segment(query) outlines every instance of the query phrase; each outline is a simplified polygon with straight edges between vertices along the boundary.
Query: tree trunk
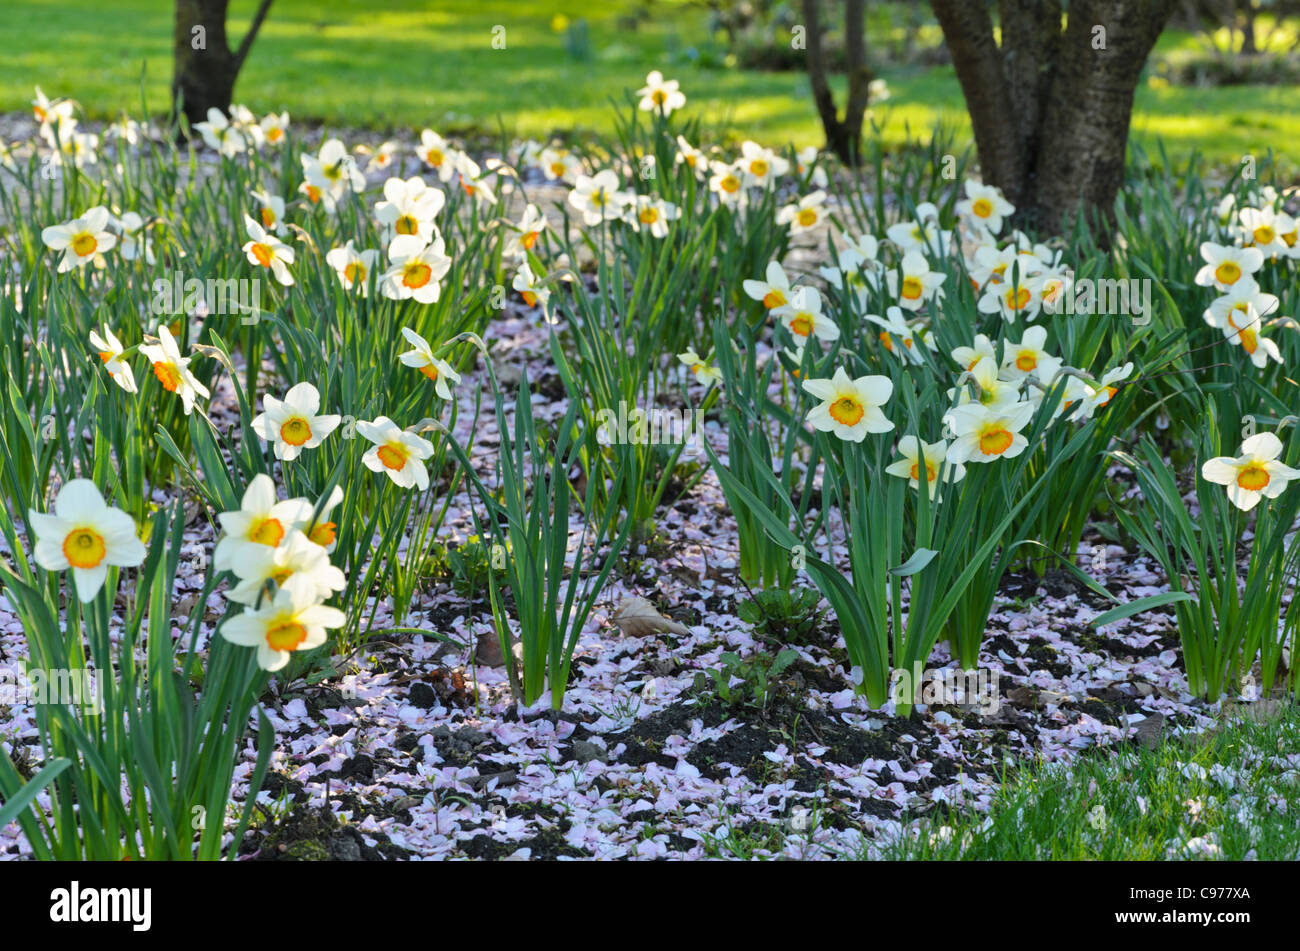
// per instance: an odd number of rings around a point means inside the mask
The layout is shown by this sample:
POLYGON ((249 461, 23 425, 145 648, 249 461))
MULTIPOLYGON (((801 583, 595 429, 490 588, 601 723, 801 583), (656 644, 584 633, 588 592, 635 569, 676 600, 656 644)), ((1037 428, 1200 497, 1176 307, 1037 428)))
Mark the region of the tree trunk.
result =
POLYGON ((232 52, 228 44, 226 30, 227 0, 176 0, 174 35, 174 71, 172 87, 173 113, 182 108, 190 123, 206 120, 209 109, 215 108, 223 112, 229 112, 236 79, 254 39, 266 16, 272 0, 262 0, 238 51, 232 52))
POLYGON ((1122 177, 1134 95, 1143 64, 1173 9, 1176 0, 1071 0, 1064 30, 1060 0, 1000 0, 1001 49, 994 39, 991 20, 984 4, 967 0, 930 0, 945 37, 968 108, 984 181, 998 186, 1017 208, 1015 224, 1058 233, 1080 211, 1092 219, 1109 220, 1122 177))
POLYGON ((818 0, 803 0, 807 47, 806 52, 810 82, 814 99, 824 130, 828 148, 847 165, 856 166, 860 152, 862 126, 869 101, 872 74, 866 58, 864 0, 845 0, 845 28, 846 62, 849 85, 844 118, 839 117, 826 75, 823 48, 823 38, 818 0))

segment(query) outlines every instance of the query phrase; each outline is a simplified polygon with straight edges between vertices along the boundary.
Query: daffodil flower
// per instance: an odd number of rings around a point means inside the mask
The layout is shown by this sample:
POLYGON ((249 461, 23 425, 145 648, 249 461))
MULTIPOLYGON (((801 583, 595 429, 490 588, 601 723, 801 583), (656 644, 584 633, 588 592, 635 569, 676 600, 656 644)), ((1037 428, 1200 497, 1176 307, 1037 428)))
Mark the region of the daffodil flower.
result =
POLYGON ((969 220, 993 234, 1000 232, 1005 218, 1013 214, 1016 208, 1005 199, 1000 189, 968 179, 963 183, 966 197, 956 203, 954 210, 960 216, 969 220))
POLYGON ((450 270, 451 260, 444 252, 444 242, 441 235, 436 236, 431 244, 426 245, 417 235, 398 235, 391 243, 388 250, 390 266, 383 276, 381 287, 385 297, 399 300, 412 299, 425 304, 436 302, 440 295, 440 279, 450 270))
POLYGON ((619 190, 619 181, 617 176, 612 170, 603 170, 592 176, 579 175, 576 184, 567 197, 569 204, 582 213, 584 222, 587 226, 596 226, 605 221, 621 218, 625 198, 619 190))
POLYGON ((214 550, 214 566, 217 571, 234 570, 235 565, 250 554, 256 555, 256 546, 278 547, 293 529, 302 527, 312 517, 312 504, 307 500, 300 497, 277 502, 275 486, 270 476, 260 472, 251 480, 242 497, 240 509, 219 513, 218 520, 224 533, 214 550))
POLYGON ((803 389, 822 402, 808 413, 807 419, 818 431, 829 432, 846 441, 861 442, 868 433, 883 433, 893 429, 894 425, 879 409, 892 396, 893 382, 886 376, 863 376, 856 379, 850 379, 843 367, 839 367, 831 379, 810 379, 803 382, 803 389))
POLYGON ((1020 402, 1009 405, 991 406, 976 401, 972 401, 953 408, 943 417, 955 436, 947 451, 947 458, 950 463, 992 462, 1000 458, 1013 458, 1023 452, 1028 445, 1028 440, 1020 433, 1034 416, 1034 406, 1028 402, 1020 402))
POLYGON ((942 440, 928 444, 923 443, 914 435, 905 435, 898 441, 897 451, 902 458, 884 468, 887 473, 908 479, 910 488, 919 490, 922 467, 924 467, 929 497, 936 498, 941 472, 944 482, 954 483, 962 480, 967 472, 965 466, 959 463, 945 463, 948 447, 947 442, 942 440))
POLYGON ((699 382, 706 386, 716 385, 721 387, 723 380, 721 372, 716 368, 711 366, 692 349, 677 355, 678 361, 689 368, 699 382))
POLYGON ((191 414, 196 397, 210 397, 210 391, 197 380, 188 368, 192 358, 182 357, 172 333, 166 325, 160 324, 156 329, 158 344, 142 343, 138 348, 140 353, 150 360, 154 375, 165 389, 181 397, 186 415, 191 414))
POLYGON ((1027 328, 1019 342, 1006 341, 1002 365, 1003 372, 1014 378, 1022 379, 1032 376, 1045 385, 1049 384, 1061 367, 1062 360, 1049 354, 1044 350, 1048 331, 1043 326, 1027 328))
POLYGON ((796 345, 802 347, 813 335, 822 340, 831 341, 839 338, 840 330, 835 321, 823 315, 821 294, 814 288, 805 286, 794 291, 789 302, 772 310, 771 315, 780 320, 794 338, 796 345))
POLYGON ((522 263, 517 270, 512 282, 512 289, 519 292, 526 304, 530 307, 542 306, 544 312, 551 293, 550 287, 538 285, 538 280, 527 263, 522 263))
POLYGON ((938 301, 942 296, 941 286, 946 279, 946 275, 931 270, 925 257, 917 251, 911 251, 905 254, 897 271, 889 271, 886 276, 887 284, 890 294, 897 297, 899 306, 906 309, 918 310, 929 300, 938 301))
POLYGON ((263 398, 263 412, 252 420, 251 427, 260 438, 272 444, 276 458, 286 462, 298 457, 303 450, 316 448, 340 424, 341 416, 332 414, 319 415, 320 393, 311 383, 303 382, 297 384, 287 392, 283 401, 267 394, 263 398))
POLYGON ((773 183, 775 179, 787 173, 789 169, 789 162, 779 156, 771 149, 763 147, 752 141, 744 141, 741 146, 741 155, 736 164, 743 172, 746 186, 764 188, 773 183))
POLYGON ((341 627, 346 621, 346 615, 341 610, 316 603, 314 586, 306 579, 290 577, 268 604, 227 619, 221 626, 221 634, 226 640, 239 645, 257 647, 257 663, 262 669, 273 672, 283 668, 289 661, 291 652, 314 649, 326 641, 326 629, 341 627))
POLYGON ((278 196, 274 196, 263 190, 252 190, 250 195, 258 204, 258 216, 265 231, 274 233, 279 236, 286 234, 288 230, 284 219, 286 210, 284 200, 278 196))
POLYGON ((99 255, 115 246, 117 238, 106 229, 111 215, 105 206, 95 206, 82 215, 63 224, 48 227, 42 230, 42 242, 52 250, 62 251, 63 255, 57 269, 60 274, 76 267, 81 267, 99 255))
POLYGON ((630 224, 634 231, 639 232, 644 228, 655 238, 662 239, 668 236, 668 223, 680 217, 680 210, 676 205, 654 197, 645 195, 637 195, 625 208, 626 221, 630 224))
POLYGON ((194 124, 194 128, 199 131, 207 145, 225 157, 233 157, 247 150, 247 144, 244 138, 232 123, 224 112, 214 107, 208 110, 206 120, 194 124))
POLYGON ((515 226, 504 248, 504 255, 526 262, 528 252, 533 250, 542 233, 547 229, 548 225, 546 218, 534 204, 526 205, 523 216, 515 226))
POLYGON ((417 153, 426 166, 437 173, 442 182, 447 183, 455 173, 455 159, 457 152, 449 146, 445 139, 431 130, 426 129, 421 132, 421 144, 417 149, 417 153))
POLYGON ((35 561, 45 570, 60 571, 71 569, 79 600, 84 603, 93 599, 105 584, 108 566, 135 567, 144 561, 146 549, 137 536, 135 523, 124 511, 107 505, 95 484, 88 479, 72 479, 63 486, 55 500, 53 514, 45 514, 29 509, 29 519, 36 534, 35 561))
POLYGON ((269 233, 249 216, 244 215, 246 231, 251 240, 244 244, 242 248, 250 264, 269 269, 277 282, 285 286, 294 285, 294 279, 287 266, 295 261, 295 252, 291 248, 269 233))
POLYGON ((1202 476, 1209 482, 1226 486, 1229 500, 1242 511, 1250 511, 1264 498, 1276 498, 1283 492, 1289 482, 1300 478, 1300 470, 1289 467, 1278 460, 1285 447, 1274 433, 1260 432, 1246 439, 1241 446, 1241 454, 1237 457, 1216 457, 1206 461, 1202 467, 1202 476))
POLYGON ((379 252, 373 248, 357 252, 353 246, 353 240, 349 239, 344 247, 331 249, 326 255, 326 262, 336 273, 344 289, 350 291, 355 287, 367 288, 369 277, 377 264, 379 252))
POLYGON ((637 107, 642 111, 661 113, 665 117, 685 105, 686 97, 679 89, 678 80, 665 80, 661 72, 655 69, 646 76, 645 86, 636 92, 641 98, 637 107))
POLYGON ((435 384, 435 391, 441 398, 449 400, 453 397, 449 386, 460 382, 461 377, 447 362, 434 356, 433 350, 427 340, 409 328, 402 327, 402 334, 413 349, 399 355, 399 359, 404 365, 418 369, 424 375, 435 384))
POLYGON ((124 355, 124 348, 121 342, 113 333, 108 324, 103 324, 103 337, 92 330, 89 334, 89 342, 95 349, 106 370, 115 383, 126 392, 134 394, 138 391, 132 368, 126 361, 124 355))
POLYGON ((249 547, 232 569, 241 582, 225 594, 227 600, 254 607, 262 597, 269 582, 274 582, 278 590, 294 577, 312 588, 314 601, 323 601, 347 586, 346 577, 340 569, 331 565, 325 548, 313 542, 302 531, 294 529, 282 543, 274 548, 263 546, 249 547))
POLYGON ((415 434, 402 430, 389 418, 381 416, 372 422, 362 421, 357 423, 356 431, 375 445, 363 455, 363 464, 372 471, 385 473, 397 486, 404 488, 416 487, 422 491, 428 489, 429 481, 427 469, 423 461, 433 455, 434 449, 431 443, 415 434))
POLYGON ((1264 254, 1256 247, 1241 248, 1208 242, 1201 243, 1200 252, 1205 264, 1195 275, 1194 282, 1200 286, 1215 286, 1222 292, 1226 292, 1239 281, 1250 276, 1263 265, 1264 254))
POLYGON ((819 189, 794 203, 785 206, 778 211, 775 222, 779 225, 788 225, 792 237, 813 231, 822 222, 824 215, 823 206, 827 194, 819 189))
POLYGON ((446 195, 440 190, 429 186, 417 176, 404 181, 396 177, 388 179, 383 190, 386 200, 378 203, 375 208, 375 218, 383 227, 387 239, 400 235, 414 235, 430 242, 436 232, 435 219, 445 205, 446 195))
POLYGON ((743 209, 747 202, 747 191, 744 178, 745 174, 737 165, 712 160, 710 167, 709 189, 718 199, 722 205, 737 209, 743 209))
POLYGON ((793 292, 789 279, 779 261, 772 261, 767 265, 764 281, 748 279, 743 281, 742 288, 748 297, 762 302, 764 307, 770 310, 789 304, 793 292))

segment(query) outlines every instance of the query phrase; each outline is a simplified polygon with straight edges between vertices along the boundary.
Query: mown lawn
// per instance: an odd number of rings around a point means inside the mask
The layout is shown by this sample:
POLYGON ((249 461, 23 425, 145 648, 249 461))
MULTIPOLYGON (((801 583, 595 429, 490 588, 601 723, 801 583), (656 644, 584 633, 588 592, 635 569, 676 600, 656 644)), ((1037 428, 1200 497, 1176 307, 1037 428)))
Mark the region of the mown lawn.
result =
MULTIPOLYGON (((496 130, 499 117, 510 134, 538 136, 567 130, 608 129, 607 97, 638 86, 648 69, 660 68, 681 80, 692 105, 709 123, 772 142, 817 143, 821 137, 803 74, 703 68, 690 60, 688 49, 707 40, 703 13, 677 0, 656 0, 653 19, 632 30, 622 19, 634 3, 577 4, 574 0, 386 0, 382 12, 354 0, 276 0, 237 89, 237 99, 260 111, 286 107, 296 119, 381 129, 430 126, 452 132, 496 130), (551 28, 555 15, 587 18, 591 59, 577 60, 566 49, 565 34, 551 28), (504 27, 505 49, 493 49, 494 27, 504 27)), ((109 5, 46 0, 6 0, 0 7, 0 110, 25 109, 38 82, 48 94, 76 97, 93 117, 139 110, 141 88, 154 111, 164 108, 171 69, 172 4, 164 0, 115 0, 109 5)), ((1233 163, 1271 149, 1294 171, 1300 134, 1299 91, 1294 86, 1199 89, 1159 87, 1158 83, 1140 88, 1134 124, 1135 138, 1151 151, 1158 135, 1175 157, 1197 149, 1216 162, 1233 163)), ((875 111, 888 144, 926 133, 938 122, 969 130, 960 89, 950 68, 885 69, 893 98, 875 111)), ((232 0, 231 35, 238 43, 257 0, 232 0)), ((1169 33, 1160 43, 1164 53, 1188 47, 1190 37, 1169 33)))

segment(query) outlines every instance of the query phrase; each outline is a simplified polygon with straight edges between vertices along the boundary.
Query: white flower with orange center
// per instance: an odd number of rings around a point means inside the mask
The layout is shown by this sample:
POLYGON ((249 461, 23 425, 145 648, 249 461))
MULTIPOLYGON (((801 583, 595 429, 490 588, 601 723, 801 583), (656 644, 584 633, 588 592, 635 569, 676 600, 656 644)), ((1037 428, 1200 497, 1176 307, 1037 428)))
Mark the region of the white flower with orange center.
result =
POLYGON ((1288 254, 1288 246, 1284 239, 1284 235, 1294 231, 1297 226, 1290 215, 1267 208, 1248 208, 1240 210, 1239 219, 1243 245, 1258 249, 1266 261, 1288 254))
POLYGON ((1045 352, 1047 330, 1044 326, 1028 327, 1019 342, 1005 341, 1002 364, 1002 373, 1014 379, 1024 379, 1031 376, 1045 385, 1049 385, 1061 367, 1062 360, 1045 352))
POLYGON ((42 232, 42 242, 52 250, 64 252, 56 271, 62 273, 84 265, 115 246, 117 238, 106 229, 110 218, 109 210, 103 206, 95 206, 82 215, 63 224, 46 227, 42 232))
POLYGON ((47 98, 39 86, 35 86, 35 97, 32 101, 33 116, 41 126, 56 125, 73 118, 75 103, 67 99, 51 100, 47 98))
POLYGON ((545 215, 534 205, 530 203, 526 207, 522 217, 511 232, 504 248, 505 256, 525 261, 528 253, 534 251, 538 241, 548 225, 545 215))
POLYGON ((386 241, 398 235, 415 235, 429 242, 436 232, 435 219, 446 203, 446 196, 440 189, 432 188, 417 176, 404 181, 395 177, 388 179, 383 188, 385 199, 375 206, 375 218, 383 227, 386 241))
POLYGON ((376 148, 360 145, 355 148, 359 155, 368 156, 368 160, 366 168, 367 172, 387 171, 392 168, 401 147, 399 143, 393 140, 386 140, 376 148))
POLYGON ((583 170, 581 163, 578 158, 566 149, 554 148, 544 148, 541 153, 539 163, 547 180, 552 182, 562 181, 571 185, 575 183, 583 170))
POLYGON ((1042 301, 1037 291, 1036 278, 1024 276, 1023 271, 1018 280, 1008 279, 987 284, 976 306, 980 313, 998 314, 1009 323, 1014 323, 1019 319, 1032 320, 1036 318, 1041 308, 1042 301))
POLYGON ((423 461, 433 455, 434 449, 431 443, 414 433, 406 432, 384 415, 373 421, 361 421, 357 423, 356 431, 375 445, 363 455, 363 464, 372 471, 385 473, 397 486, 404 488, 416 487, 422 491, 428 489, 429 481, 427 469, 423 461))
POLYGON ((958 386, 947 391, 948 398, 956 400, 959 406, 974 400, 992 409, 1003 409, 1013 405, 1020 400, 1023 379, 1000 369, 996 359, 990 356, 980 356, 969 369, 960 376, 958 386), (972 381, 976 386, 970 387, 972 381))
POLYGON ((260 121, 259 125, 263 139, 269 145, 273 147, 281 147, 287 140, 287 134, 290 123, 290 116, 286 110, 278 114, 272 113, 268 114, 260 121))
POLYGON ((779 261, 772 261, 767 266, 763 281, 748 279, 743 281, 742 288, 747 296, 762 303, 765 308, 772 310, 789 304, 793 291, 788 277, 779 261))
POLYGON ((316 448, 336 429, 342 418, 333 414, 320 415, 320 393, 311 383, 303 382, 291 387, 282 401, 268 394, 263 397, 263 412, 252 420, 251 427, 260 438, 272 444, 275 457, 286 462, 297 458, 303 450, 316 448))
POLYGON ((92 330, 89 334, 89 341, 115 383, 128 393, 137 393, 137 388, 132 368, 125 358, 123 344, 113 333, 108 324, 103 324, 103 337, 92 330))
POLYGON ((527 263, 522 263, 517 270, 512 280, 512 289, 518 292, 529 307, 541 306, 545 310, 551 294, 551 289, 547 286, 539 284, 539 280, 534 274, 527 263))
POLYGON ((658 198, 646 195, 638 195, 625 207, 625 219, 631 226, 634 231, 639 232, 644 229, 649 231, 653 237, 660 239, 666 238, 669 230, 668 223, 680 217, 680 209, 675 205, 658 198))
POLYGON ((400 362, 406 366, 416 368, 431 381, 435 384, 435 391, 441 398, 449 400, 452 398, 450 386, 461 382, 461 377, 446 361, 435 357, 433 349, 427 340, 409 328, 402 327, 402 334, 413 349, 399 355, 400 362))
POLYGON ((257 648, 257 663, 263 670, 276 671, 288 664, 291 652, 312 649, 325 643, 327 629, 341 627, 346 621, 346 615, 339 609, 316 603, 314 587, 305 579, 290 578, 269 603, 257 609, 247 609, 238 615, 227 619, 221 626, 221 636, 233 643, 257 648))
POLYGON ((255 546, 279 547, 293 529, 303 527, 312 516, 313 507, 307 499, 299 498, 277 501, 275 486, 270 476, 259 472, 250 482, 244 493, 238 510, 219 513, 218 520, 224 532, 214 551, 214 566, 217 571, 235 570, 235 565, 251 552, 256 555, 255 546))
POLYGON ((954 440, 947 450, 947 461, 955 464, 979 462, 986 463, 1002 458, 1015 458, 1028 447, 1028 440, 1020 433, 1033 417, 1035 409, 1030 402, 1020 402, 1008 405, 990 406, 978 401, 972 401, 950 409, 944 418, 954 435, 954 440))
POLYGON ((1283 360, 1279 348, 1275 342, 1261 333, 1263 323, 1253 303, 1247 304, 1245 312, 1236 309, 1230 310, 1225 317, 1225 322, 1221 329, 1226 340, 1232 345, 1240 345, 1250 358, 1254 366, 1259 369, 1265 368, 1270 359, 1280 364, 1283 360))
POLYGON ((272 232, 282 237, 288 230, 285 220, 286 207, 283 199, 264 190, 251 190, 251 196, 258 204, 257 218, 266 232, 272 232))
POLYGON ((721 386, 723 382, 722 374, 717 368, 711 366, 692 349, 676 355, 678 361, 689 369, 699 382, 706 386, 721 386))
POLYGON ((737 165, 714 160, 710 164, 709 189, 723 205, 734 208, 743 208, 747 202, 747 190, 745 186, 745 172, 737 165))
POLYGON ((153 373, 164 389, 177 395, 182 399, 185 414, 190 415, 196 397, 210 397, 210 391, 197 380, 188 368, 192 358, 181 356, 177 343, 167 325, 161 323, 156 330, 158 340, 157 344, 145 342, 139 346, 139 352, 151 362, 153 373))
POLYGON ((389 244, 388 253, 390 267, 383 275, 381 287, 385 297, 398 300, 412 299, 425 304, 436 302, 440 295, 440 280, 450 270, 451 260, 444 252, 444 240, 439 234, 426 246, 420 237, 412 235, 399 235, 389 244))
POLYGON ((741 146, 741 155, 735 164, 743 173, 746 187, 754 187, 765 188, 789 171, 789 162, 776 154, 773 150, 763 147, 752 141, 744 141, 741 146))
POLYGON ((788 225, 791 235, 794 236, 807 233, 815 229, 824 219, 825 211, 823 207, 826 199, 826 192, 818 190, 793 203, 785 206, 778 211, 775 221, 779 225, 788 225))
POLYGON ((194 124, 194 129, 200 132, 206 144, 224 157, 231 158, 245 151, 249 147, 244 137, 223 111, 214 107, 207 111, 207 120, 194 124))
POLYGON ((887 272, 887 283, 890 293, 896 296, 899 306, 905 309, 918 310, 929 300, 938 301, 942 295, 941 287, 947 276, 931 270, 925 257, 917 251, 911 251, 904 255, 898 270, 887 272))
POLYGON ((257 606, 260 600, 265 599, 269 582, 282 589, 291 578, 299 578, 312 587, 315 601, 323 601, 346 587, 346 577, 340 569, 331 565, 325 548, 313 542, 301 531, 296 529, 290 532, 286 540, 276 547, 258 546, 248 549, 241 560, 234 566, 234 572, 241 582, 225 594, 227 600, 250 606, 257 606))
POLYGON ((421 142, 416 151, 423 163, 438 174, 440 180, 445 183, 450 180, 455 172, 455 159, 458 152, 448 144, 444 138, 431 130, 426 129, 421 132, 421 142))
POLYGON ((329 139, 323 143, 317 155, 304 154, 300 156, 306 181, 319 190, 328 210, 332 211, 338 201, 342 200, 349 191, 359 193, 365 189, 365 177, 340 139, 329 139))
POLYGON ((1076 421, 1089 419, 1097 410, 1107 406, 1125 380, 1132 374, 1134 366, 1131 361, 1120 367, 1113 368, 1105 373, 1096 386, 1085 386, 1085 394, 1078 409, 1069 418, 1076 421))
POLYGON ((335 485, 331 491, 330 495, 312 521, 304 530, 309 540, 322 547, 328 552, 332 552, 337 546, 337 523, 329 519, 330 512, 344 500, 345 494, 341 486, 335 485))
POLYGON ((680 91, 678 80, 665 80, 661 72, 655 69, 646 76, 645 86, 637 91, 637 95, 641 97, 637 107, 642 111, 658 113, 666 117, 674 111, 683 107, 687 97, 680 91))
POLYGON ((910 487, 919 491, 922 478, 927 482, 929 498, 935 499, 938 490, 940 478, 946 483, 954 483, 962 480, 967 472, 965 466, 959 463, 946 463, 948 444, 943 440, 930 444, 923 444, 915 435, 906 435, 899 440, 897 451, 902 458, 884 468, 887 473, 908 479, 910 487))
POLYGON ((951 352, 951 356, 964 370, 973 371, 980 359, 986 357, 996 364, 997 354, 995 346, 985 334, 979 334, 974 338, 973 347, 957 347, 951 352))
POLYGON ((495 164, 493 159, 488 160, 489 169, 487 174, 464 152, 456 154, 455 163, 455 170, 457 174, 459 187, 467 195, 486 205, 490 205, 496 203, 496 197, 487 180, 490 175, 513 174, 511 170, 499 163, 495 164))
POLYGON ((1229 500, 1244 512, 1254 508, 1262 498, 1276 498, 1283 492, 1289 482, 1300 478, 1300 470, 1292 468, 1279 461, 1285 447, 1275 433, 1261 432, 1246 439, 1241 446, 1241 454, 1237 457, 1217 457, 1204 462, 1201 475, 1209 482, 1226 486, 1229 500))
POLYGON ((802 179, 808 179, 814 186, 825 189, 828 185, 828 178, 825 170, 822 166, 817 164, 819 157, 819 149, 815 146, 808 146, 798 152, 796 156, 796 169, 798 176, 802 179))
POLYGON ((60 571, 71 569, 79 600, 85 603, 93 599, 104 585, 109 567, 135 567, 142 563, 146 554, 145 547, 137 537, 135 522, 122 510, 107 505, 95 484, 87 479, 74 479, 64 484, 55 500, 53 515, 29 510, 29 519, 36 536, 34 556, 38 565, 47 570, 60 571))
POLYGON ((676 139, 677 148, 674 161, 675 165, 686 165, 693 173, 697 179, 702 180, 708 176, 709 168, 709 161, 704 152, 694 147, 682 136, 678 135, 676 139))
POLYGON ((379 252, 374 249, 368 249, 358 252, 353 245, 353 240, 349 239, 345 246, 331 249, 326 255, 326 263, 336 272, 343 287, 349 291, 356 287, 367 288, 370 277, 378 262, 379 252))
POLYGON ((967 179, 964 183, 966 197, 956 203, 954 209, 957 214, 994 234, 1000 233, 1005 218, 1013 214, 1016 208, 1005 199, 1000 189, 967 179))
POLYGON ((1228 292, 1215 299, 1203 313, 1203 318, 1208 325, 1220 329, 1227 327, 1238 329, 1253 322, 1248 315, 1252 307, 1257 317, 1266 318, 1278 308, 1279 300, 1275 295, 1262 293, 1254 278, 1244 278, 1233 285, 1228 292))
POLYGON ((878 339, 885 350, 896 356, 913 363, 921 363, 923 359, 916 345, 915 331, 907 322, 901 309, 896 306, 891 306, 887 309, 885 318, 872 314, 865 315, 866 320, 882 328, 878 334, 878 339))
POLYGON ((1250 276, 1262 266, 1265 257, 1258 248, 1221 245, 1209 241, 1201 243, 1200 252, 1205 263, 1195 276, 1195 284, 1202 286, 1215 286, 1222 292, 1227 292, 1239 281, 1250 276))
POLYGON ((822 314, 822 301, 820 293, 814 287, 804 286, 794 291, 788 303, 772 310, 771 315, 780 320, 793 337, 797 347, 803 347, 813 335, 825 341, 837 340, 841 332, 836 322, 822 314))
POLYGON ((584 223, 589 226, 596 226, 605 221, 621 218, 626 197, 619 190, 619 180, 614 171, 606 169, 593 176, 579 175, 575 186, 568 196, 568 203, 583 214, 584 223))
POLYGON ((246 231, 251 240, 244 244, 242 248, 250 264, 270 270, 276 281, 285 286, 294 284, 294 279, 287 266, 295 261, 295 252, 291 248, 269 233, 249 216, 244 215, 246 231))
POLYGON ((888 377, 870 375, 851 380, 843 367, 839 367, 831 379, 808 379, 802 383, 804 390, 822 402, 807 413, 807 419, 817 430, 832 433, 843 440, 861 442, 868 433, 881 433, 893 430, 894 424, 884 416, 880 409, 892 395, 893 383, 888 377))

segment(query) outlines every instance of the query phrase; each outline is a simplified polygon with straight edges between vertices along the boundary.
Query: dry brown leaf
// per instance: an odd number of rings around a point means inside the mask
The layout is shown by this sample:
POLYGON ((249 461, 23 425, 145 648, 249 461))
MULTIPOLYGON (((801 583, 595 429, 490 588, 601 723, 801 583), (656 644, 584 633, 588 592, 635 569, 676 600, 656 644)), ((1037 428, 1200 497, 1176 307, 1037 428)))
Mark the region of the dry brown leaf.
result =
POLYGON ((681 636, 687 636, 690 632, 687 627, 661 615, 651 602, 641 597, 627 597, 618 604, 611 618, 623 634, 640 637, 658 633, 671 633, 681 636))

